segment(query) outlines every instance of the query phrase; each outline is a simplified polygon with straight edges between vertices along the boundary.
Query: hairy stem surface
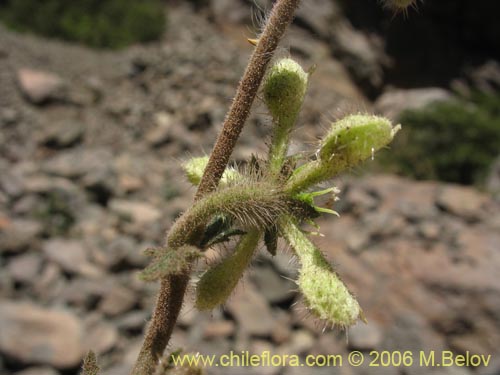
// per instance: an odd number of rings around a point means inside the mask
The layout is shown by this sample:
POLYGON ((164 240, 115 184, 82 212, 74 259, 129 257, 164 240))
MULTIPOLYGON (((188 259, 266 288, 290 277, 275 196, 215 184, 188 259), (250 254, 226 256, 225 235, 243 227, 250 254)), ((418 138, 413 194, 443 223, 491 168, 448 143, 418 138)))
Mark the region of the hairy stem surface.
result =
MULTIPOLYGON (((275 4, 261 36, 238 87, 236 95, 224 121, 223 128, 217 140, 194 199, 197 200, 215 189, 226 167, 235 145, 247 118, 268 64, 288 26, 292 21, 300 0, 278 0, 275 4)), ((151 323, 148 327, 143 345, 131 375, 151 375, 168 343, 179 314, 189 279, 189 271, 183 275, 167 277, 161 281, 160 289, 151 323)))
POLYGON ((225 169, 245 122, 248 117, 251 107, 265 73, 267 66, 273 55, 286 29, 292 21, 300 0, 278 0, 271 13, 264 30, 255 49, 245 72, 241 80, 234 99, 225 119, 222 130, 218 137, 196 195, 196 199, 215 189, 225 169))

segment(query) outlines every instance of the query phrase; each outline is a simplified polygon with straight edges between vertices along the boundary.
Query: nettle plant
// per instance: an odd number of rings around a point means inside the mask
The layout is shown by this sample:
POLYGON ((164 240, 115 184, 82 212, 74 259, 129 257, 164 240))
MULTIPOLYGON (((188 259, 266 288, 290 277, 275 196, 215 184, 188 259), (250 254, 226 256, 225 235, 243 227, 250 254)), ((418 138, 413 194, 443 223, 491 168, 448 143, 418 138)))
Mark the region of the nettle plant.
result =
MULTIPOLYGON (((299 4, 300 0, 277 0, 258 39, 254 41, 255 49, 237 91, 211 155, 191 159, 183 165, 187 178, 197 189, 193 205, 174 223, 167 236, 165 246, 145 251, 154 260, 139 276, 146 281, 160 281, 160 288, 155 308, 146 332, 144 342, 133 370, 132 375, 166 374, 174 367, 168 359, 161 360, 178 317, 194 263, 203 257, 206 249, 231 239, 238 241, 233 252, 203 273, 196 285, 196 307, 201 310, 210 310, 224 303, 231 294, 249 265, 261 240, 270 254, 276 255, 278 238, 283 238, 295 253, 300 263, 300 271, 296 283, 310 312, 328 325, 346 328, 365 318, 358 302, 319 250, 300 227, 303 222, 313 223, 323 213, 337 214, 332 209, 316 206, 315 197, 329 194, 335 199, 339 191, 334 187, 318 189, 319 185, 329 181, 338 174, 373 156, 376 151, 388 145, 400 128, 384 118, 368 114, 353 114, 333 122, 317 148, 306 154, 288 155, 290 137, 305 96, 310 76, 299 64, 289 58, 280 59, 268 66, 277 47, 299 4), (252 157, 242 168, 227 167, 230 156, 259 90, 273 120, 271 139, 267 158, 252 157)), ((99 371, 94 354, 90 352, 84 361, 83 374, 96 375, 99 371)), ((383 4, 402 12, 416 1, 402 0, 384 0, 383 4)))

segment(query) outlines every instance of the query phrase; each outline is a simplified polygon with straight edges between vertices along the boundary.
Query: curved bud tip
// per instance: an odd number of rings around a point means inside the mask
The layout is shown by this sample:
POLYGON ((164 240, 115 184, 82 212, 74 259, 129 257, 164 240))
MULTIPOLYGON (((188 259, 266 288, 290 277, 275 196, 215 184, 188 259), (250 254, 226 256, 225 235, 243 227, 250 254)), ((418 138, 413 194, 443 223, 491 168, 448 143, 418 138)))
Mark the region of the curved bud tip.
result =
POLYGON ((324 139, 319 152, 320 158, 323 162, 328 162, 333 159, 338 161, 342 161, 349 165, 353 165, 372 156, 374 152, 385 146, 391 142, 394 136, 401 128, 399 125, 393 127, 390 121, 386 118, 373 115, 357 114, 350 115, 338 121, 333 123, 330 131, 324 139))
POLYGON ((264 99, 271 113, 275 120, 282 120, 288 117, 294 117, 300 109, 307 87, 308 75, 297 62, 289 58, 285 58, 276 62, 270 69, 265 79, 263 87, 264 99))
POLYGON ((301 271, 298 283, 300 289, 305 298, 306 305, 318 318, 333 325, 345 328, 355 324, 359 319, 364 320, 363 314, 359 304, 336 273, 326 264, 316 264, 304 266, 301 271))

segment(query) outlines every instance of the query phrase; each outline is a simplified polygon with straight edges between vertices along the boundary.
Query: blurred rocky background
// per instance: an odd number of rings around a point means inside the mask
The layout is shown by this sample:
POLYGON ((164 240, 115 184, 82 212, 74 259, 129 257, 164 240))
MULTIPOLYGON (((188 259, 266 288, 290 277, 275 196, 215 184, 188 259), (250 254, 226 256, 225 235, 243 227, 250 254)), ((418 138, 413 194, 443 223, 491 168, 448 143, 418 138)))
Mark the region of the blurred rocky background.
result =
MULTIPOLYGON (((87 349, 96 350, 105 375, 128 374, 141 342, 143 329, 152 309, 157 285, 140 282, 136 273, 149 262, 141 251, 162 242, 166 229, 191 202, 194 191, 182 176, 180 161, 209 152, 252 49, 245 38, 253 37, 270 2, 265 0, 131 1, 0 0, 0 167, 0 375, 74 375, 87 349)), ((186 300, 170 349, 220 354, 245 350, 259 354, 266 350, 279 354, 344 354, 351 350, 451 350, 457 353, 492 354, 489 367, 393 368, 307 368, 307 374, 500 374, 500 64, 500 3, 490 0, 426 0, 404 17, 383 9, 376 0, 305 0, 278 56, 290 54, 306 67, 316 66, 292 146, 295 153, 310 148, 331 120, 357 110, 381 113, 403 123, 403 130, 392 148, 334 182, 343 190, 336 208, 342 216, 322 219, 319 243, 360 302, 369 321, 344 332, 327 328, 308 315, 295 290, 296 265, 292 255, 284 246, 275 258, 260 254, 238 289, 224 307, 207 314, 194 311, 192 292, 186 300)), ((233 158, 242 161, 254 153, 264 154, 271 121, 258 100, 233 158)), ((209 368, 209 374, 304 374, 304 368, 209 368)), ((209 251, 206 262, 215 262, 231 248, 209 251)))

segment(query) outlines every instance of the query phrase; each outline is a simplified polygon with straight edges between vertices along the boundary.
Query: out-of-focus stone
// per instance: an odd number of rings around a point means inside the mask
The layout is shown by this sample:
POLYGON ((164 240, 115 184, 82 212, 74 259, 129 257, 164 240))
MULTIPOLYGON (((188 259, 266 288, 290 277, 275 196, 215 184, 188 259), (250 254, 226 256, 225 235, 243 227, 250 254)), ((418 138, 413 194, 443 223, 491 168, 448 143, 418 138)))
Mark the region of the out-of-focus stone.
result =
POLYGON ((82 323, 70 312, 45 309, 30 303, 21 303, 4 301, 0 306, 0 352, 5 355, 25 364, 47 364, 59 368, 70 368, 78 365, 84 354, 82 343, 84 333, 82 323))
POLYGON ((16 253, 26 249, 33 245, 43 230, 43 226, 39 222, 26 219, 11 219, 5 218, 0 220, 0 253, 5 252, 12 252, 16 253))
POLYGON ((64 82, 60 77, 55 74, 31 69, 24 68, 18 70, 17 75, 18 84, 22 92, 30 102, 37 104, 41 104, 47 101, 60 98, 64 86, 64 82))
POLYGON ((484 207, 488 200, 487 196, 471 188, 452 185, 447 185, 442 188, 437 198, 437 205, 444 210, 467 220, 479 220, 483 215, 484 207))
POLYGON ((48 367, 30 367, 30 368, 17 372, 13 375, 60 375, 57 371, 52 368, 48 367))
POLYGON ((274 269, 270 263, 263 264, 258 267, 255 267, 251 275, 251 279, 254 283, 261 294, 271 303, 281 303, 293 299, 294 295, 293 290, 296 289, 296 284, 280 275, 277 270, 274 269))
POLYGON ((84 134, 85 127, 80 121, 65 119, 50 125, 52 126, 41 136, 40 142, 44 144, 45 146, 56 149, 60 149, 70 147, 75 145, 82 141, 84 134))
POLYGON ((432 103, 443 101, 451 100, 453 97, 451 93, 441 88, 431 87, 427 88, 422 88, 406 90, 395 90, 387 91, 378 98, 375 104, 376 111, 396 121, 402 112, 406 110, 419 110, 432 103))
POLYGON ((383 336, 380 327, 374 322, 370 322, 369 324, 365 324, 359 323, 350 328, 349 329, 349 348, 357 350, 370 350, 378 348, 382 341, 383 336))
POLYGON ((318 0, 312 0, 304 3, 296 13, 297 21, 304 25, 324 40, 328 40, 332 32, 332 22, 334 17, 337 16, 339 11, 337 7, 337 3, 328 1, 318 0))
POLYGON ((222 337, 227 337, 233 335, 235 330, 235 325, 233 321, 227 320, 223 320, 219 321, 210 321, 205 325, 203 333, 203 337, 206 339, 212 339, 222 337))
POLYGON ((239 325, 240 330, 248 334, 258 336, 264 336, 269 334, 274 325, 274 321, 272 313, 267 303, 262 295, 256 291, 255 287, 251 284, 247 283, 244 288, 238 288, 234 294, 229 300, 227 304, 227 308, 236 319, 239 325))
POLYGON ((112 289, 107 292, 99 305, 99 310, 108 316, 115 316, 120 315, 132 309, 134 305, 138 302, 135 293, 129 289, 118 285, 115 285, 112 289))
POLYGON ((99 315, 95 314, 88 317, 84 322, 85 328, 85 334, 83 342, 83 345, 86 350, 91 350, 97 354, 102 354, 107 352, 116 346, 118 342, 119 336, 118 332, 115 326, 103 320, 99 315))
POLYGON ((42 261, 39 255, 34 253, 30 253, 24 255, 18 256, 9 263, 7 268, 9 273, 14 281, 24 283, 33 283, 35 282, 40 270, 42 261))
POLYGON ((144 138, 151 146, 157 147, 167 143, 172 140, 172 127, 174 123, 174 117, 169 114, 164 112, 160 112, 155 115, 154 122, 156 126, 149 130, 146 134, 144 138))
POLYGON ((111 211, 122 217, 133 220, 135 222, 142 224, 153 222, 159 220, 161 216, 161 212, 157 208, 150 204, 145 202, 132 201, 119 199, 113 199, 109 205, 111 211))
POLYGON ((42 247, 44 253, 48 259, 54 262, 67 272, 78 274, 88 277, 97 277, 101 275, 102 271, 91 263, 89 261, 87 255, 88 251, 79 241, 73 240, 54 239, 45 242, 42 247))
POLYGON ((279 348, 279 352, 284 354, 288 354, 292 353, 298 355, 303 355, 309 352, 313 346, 315 341, 314 337, 310 331, 304 329, 300 329, 302 330, 293 331, 291 338, 287 343, 279 348))

